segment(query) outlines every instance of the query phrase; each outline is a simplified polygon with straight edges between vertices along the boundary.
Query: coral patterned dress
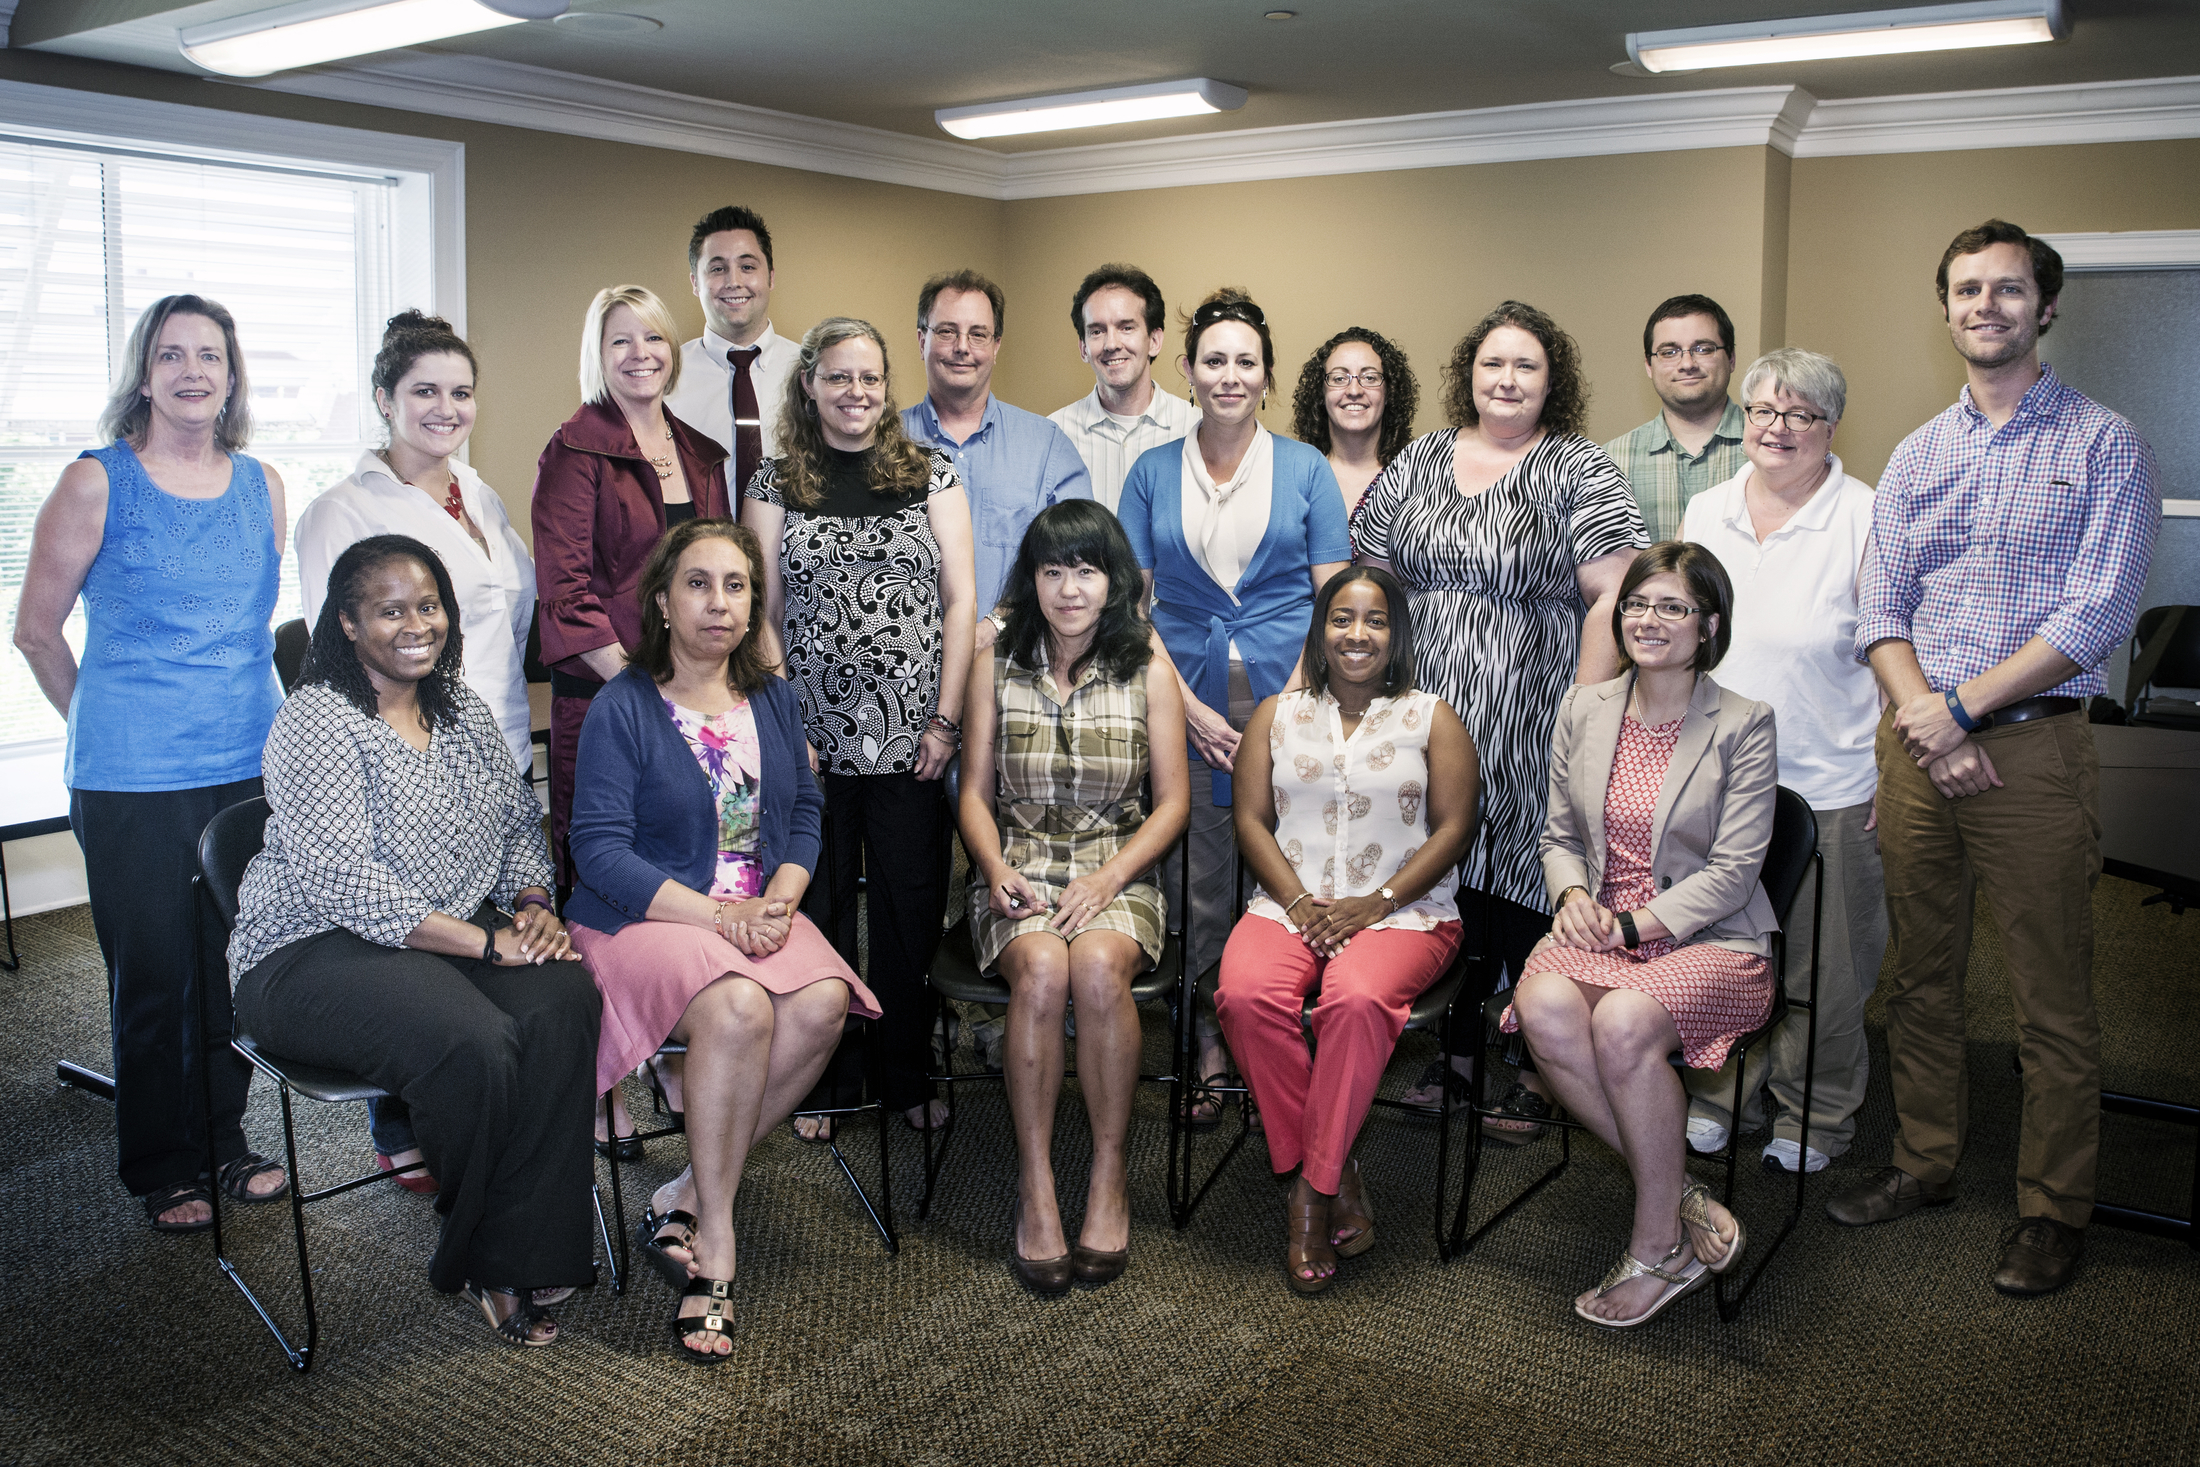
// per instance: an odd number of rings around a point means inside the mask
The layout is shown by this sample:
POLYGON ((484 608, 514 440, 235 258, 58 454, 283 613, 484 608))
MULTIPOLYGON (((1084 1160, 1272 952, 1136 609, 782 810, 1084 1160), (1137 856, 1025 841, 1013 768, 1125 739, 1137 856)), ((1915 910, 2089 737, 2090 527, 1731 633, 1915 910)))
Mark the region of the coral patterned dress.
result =
MULTIPOLYGON (((1678 942, 1670 938, 1644 940, 1633 953, 1621 948, 1596 953, 1563 946, 1548 938, 1529 956, 1524 972, 1553 971, 1595 987, 1636 989, 1652 996, 1674 1020, 1689 1067, 1715 1070, 1724 1064, 1733 1040, 1759 1026, 1768 1014, 1772 993, 1769 961, 1765 957, 1705 943, 1678 942)), ((1656 897, 1651 838, 1655 809, 1684 720, 1645 726, 1629 713, 1624 719, 1607 788, 1604 816, 1608 857, 1598 901, 1612 911, 1640 910, 1656 897)), ((1501 1025, 1506 1032, 1518 1031, 1517 1019, 1509 1006, 1501 1025)))

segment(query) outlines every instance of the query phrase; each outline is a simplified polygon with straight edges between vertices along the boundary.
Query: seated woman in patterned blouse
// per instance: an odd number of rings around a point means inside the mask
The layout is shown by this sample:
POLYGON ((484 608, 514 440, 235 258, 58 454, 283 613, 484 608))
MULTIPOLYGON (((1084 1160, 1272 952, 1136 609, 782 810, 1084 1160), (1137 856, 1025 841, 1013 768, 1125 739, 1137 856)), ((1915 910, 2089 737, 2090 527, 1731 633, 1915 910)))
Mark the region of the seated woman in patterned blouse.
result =
POLYGON ((792 1112, 829 1059, 850 1010, 875 1020, 879 1005, 810 920, 797 912, 818 859, 823 800, 808 765, 796 691, 761 654, 760 547, 751 531, 725 518, 677 524, 650 554, 636 590, 644 611, 633 661, 592 700, 579 740, 570 846, 578 880, 568 905, 573 937, 605 994, 595 1091, 602 1094, 671 1038, 685 1043, 684 1118, 692 1166, 657 1191, 640 1233, 645 1255, 682 1297, 670 1326, 676 1346, 694 1363, 721 1364, 731 1351, 727 1306, 735 1270, 734 1201, 750 1146, 792 1112))
POLYGON ((1640 553, 1622 579, 1610 629, 1627 668, 1616 680, 1570 688, 1560 708, 1552 748, 1548 814, 1539 849, 1556 912, 1552 933, 1531 952, 1504 1025, 1522 1032, 1562 1105, 1627 1161, 1637 1194, 1629 1247, 1598 1287, 1577 1297, 1575 1311, 1593 1323, 1614 1328, 1635 1326, 1738 1262, 1745 1240, 1742 1224, 1685 1170, 1686 1091, 1667 1058, 1678 1049, 1692 1068, 1718 1069, 1736 1038, 1763 1023, 1771 1000, 1768 936, 1778 925, 1759 878, 1773 827, 1777 770, 1773 709, 1720 688, 1708 675, 1729 646, 1732 591, 1721 562, 1700 545, 1666 541, 1640 553))
POLYGON ((1238 753, 1237 843, 1261 886, 1231 934, 1222 959, 1217 1014, 1259 1104, 1272 1167, 1280 1178, 1298 1170, 1287 1199, 1286 1281, 1299 1294, 1319 1293, 1333 1281, 1338 1256, 1357 1256, 1375 1243, 1374 1222, 1350 1151, 1414 999, 1441 975, 1460 942, 1455 873, 1473 826, 1479 775, 1476 752, 1460 720, 1441 699, 1414 686, 1413 623, 1407 595, 1387 571, 1355 566, 1331 578, 1318 595, 1301 659, 1306 685, 1265 700, 1251 719, 1238 753), (1311 1055, 1300 1026, 1303 997, 1318 985, 1311 1055))
POLYGON ((1183 708, 1174 669, 1154 652, 1150 625, 1137 609, 1144 583, 1116 517, 1092 501, 1072 499, 1043 511, 1028 528, 1004 590, 1006 629, 972 671, 965 709, 959 817, 972 868, 970 918, 979 968, 1000 973, 1011 989, 1003 1066, 1016 1131, 1020 1179, 1010 1267, 1034 1293, 1061 1293, 1075 1280, 1097 1288, 1118 1276, 1127 1264, 1129 1213, 1124 1145, 1142 1043, 1131 980, 1158 960, 1167 926, 1163 901, 1147 876, 1186 827, 1189 799, 1183 708), (1093 1155, 1081 1233, 1074 1250, 1066 1244, 1051 1167, 1053 1119, 1064 1068, 1064 1001, 1075 1001, 1079 1072, 1093 1133, 1093 1155))
POLYGON ((337 556, 298 685, 277 715, 264 750, 265 846, 246 871, 229 953, 239 1024, 273 1053, 358 1074, 406 1102, 427 1169, 440 1181, 441 1236, 429 1263, 429 1281, 447 1293, 463 1287, 506 1341, 548 1346, 558 1334, 544 1308, 594 1280, 589 1126, 600 1002, 549 902, 552 873, 539 804, 486 703, 467 686, 451 576, 435 552, 411 537, 382 534, 356 542, 337 556))

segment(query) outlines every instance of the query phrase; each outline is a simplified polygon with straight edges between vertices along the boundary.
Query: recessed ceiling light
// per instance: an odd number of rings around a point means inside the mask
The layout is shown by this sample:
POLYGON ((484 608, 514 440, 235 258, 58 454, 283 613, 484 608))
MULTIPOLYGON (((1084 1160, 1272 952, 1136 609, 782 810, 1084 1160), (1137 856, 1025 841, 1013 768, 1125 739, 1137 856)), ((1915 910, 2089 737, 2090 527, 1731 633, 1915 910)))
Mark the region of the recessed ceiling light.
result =
POLYGON ((527 21, 553 19, 566 9, 567 0, 303 0, 297 3, 178 31, 178 43, 184 55, 203 68, 227 75, 254 76, 445 39, 527 21))
POLYGON ((1184 80, 1029 98, 937 110, 934 118, 942 129, 960 138, 976 139, 1214 113, 1242 108, 1249 94, 1243 89, 1203 77, 1184 80))
POLYGON ((612 37, 638 35, 663 29, 663 22, 644 15, 609 12, 584 12, 570 11, 555 18, 558 29, 589 37, 612 37))
POLYGON ((1628 54, 1644 71, 1655 73, 2046 42, 2067 37, 2069 26, 2060 0, 1972 0, 1962 3, 1629 34, 1628 54))
POLYGON ((1265 12, 1263 18, 1268 21, 1275 22, 1287 21, 1297 17, 1297 11, 1285 9, 1278 9, 1265 12))

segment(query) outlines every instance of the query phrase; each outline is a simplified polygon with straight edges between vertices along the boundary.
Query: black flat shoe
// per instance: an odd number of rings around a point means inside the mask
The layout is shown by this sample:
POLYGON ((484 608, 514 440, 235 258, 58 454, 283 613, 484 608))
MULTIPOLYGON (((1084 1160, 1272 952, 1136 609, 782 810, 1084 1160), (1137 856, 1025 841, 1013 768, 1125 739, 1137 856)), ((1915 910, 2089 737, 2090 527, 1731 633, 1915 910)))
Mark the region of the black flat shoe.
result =
POLYGON ((645 1158, 645 1144, 637 1137, 620 1137, 616 1143, 597 1138, 593 1143, 596 1153, 607 1160, 613 1159, 615 1151, 617 1161, 624 1165, 639 1162, 645 1158))
POLYGON ((691 1281, 687 1263, 671 1256, 665 1250, 668 1243, 693 1253, 698 1221, 694 1215, 682 1209, 673 1209, 661 1216, 646 1211, 637 1233, 636 1243, 650 1265, 676 1290, 685 1288, 691 1281), (678 1236, 662 1237, 670 1230, 678 1230, 678 1236))

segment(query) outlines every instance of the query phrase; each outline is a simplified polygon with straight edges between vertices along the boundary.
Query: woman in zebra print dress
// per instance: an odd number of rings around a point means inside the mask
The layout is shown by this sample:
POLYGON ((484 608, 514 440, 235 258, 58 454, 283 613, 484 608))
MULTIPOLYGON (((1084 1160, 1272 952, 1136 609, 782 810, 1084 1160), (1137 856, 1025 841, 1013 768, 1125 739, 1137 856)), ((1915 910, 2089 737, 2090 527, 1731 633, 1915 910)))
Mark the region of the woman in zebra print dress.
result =
MULTIPOLYGON (((1460 714, 1481 760, 1483 832, 1470 848, 1462 885, 1486 896, 1496 947, 1514 977, 1550 922, 1536 845, 1546 813, 1549 751, 1558 704, 1570 683, 1608 681, 1620 668, 1609 625, 1620 578, 1648 536, 1628 482, 1614 461, 1581 434, 1588 400, 1576 345, 1547 315, 1527 304, 1507 300, 1479 322, 1460 343, 1446 369, 1445 408, 1453 426, 1416 439, 1371 484, 1352 527, 1358 560, 1390 570, 1407 590, 1418 627, 1419 682, 1460 714)), ((1524 1083, 1501 1102, 1519 1119, 1489 1123, 1492 1139, 1519 1141, 1541 1134, 1542 1096, 1524 1083)), ((1438 1105, 1464 1088, 1437 1063, 1410 1098, 1438 1105)), ((1462 897, 1462 916, 1474 921, 1484 903, 1462 897)), ((1470 1073, 1471 1059, 1455 1058, 1461 1076, 1470 1073)))

